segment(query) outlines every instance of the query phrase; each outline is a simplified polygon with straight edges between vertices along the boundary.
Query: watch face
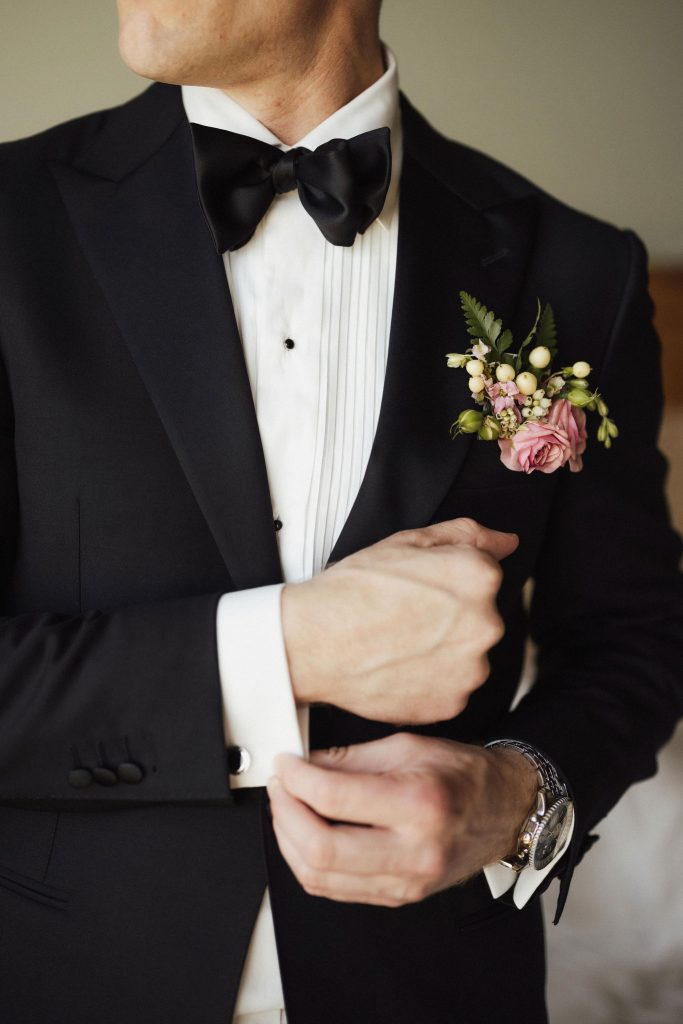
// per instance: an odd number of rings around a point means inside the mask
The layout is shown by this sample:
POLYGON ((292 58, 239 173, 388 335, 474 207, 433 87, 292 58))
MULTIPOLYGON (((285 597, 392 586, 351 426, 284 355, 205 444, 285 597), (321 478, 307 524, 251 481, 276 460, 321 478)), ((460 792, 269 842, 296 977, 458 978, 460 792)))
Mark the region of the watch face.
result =
POLYGON ((555 802, 549 809, 541 820, 540 825, 530 849, 529 861, 534 870, 540 870, 548 865, 556 854, 563 848, 572 822, 573 811, 571 803, 568 798, 564 797, 555 802))

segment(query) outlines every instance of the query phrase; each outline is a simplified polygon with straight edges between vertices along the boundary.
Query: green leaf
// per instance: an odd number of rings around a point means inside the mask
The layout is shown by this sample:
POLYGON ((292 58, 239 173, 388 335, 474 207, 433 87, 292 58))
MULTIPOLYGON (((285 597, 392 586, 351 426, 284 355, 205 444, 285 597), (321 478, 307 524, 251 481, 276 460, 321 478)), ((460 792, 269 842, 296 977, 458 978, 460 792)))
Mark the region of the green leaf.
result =
POLYGON ((501 331, 502 321, 496 320, 494 312, 489 310, 466 292, 460 291, 461 305, 468 328, 468 334, 475 338, 481 338, 494 347, 501 331))
POLYGON ((556 348, 557 343, 555 319, 552 307, 547 303, 543 309, 538 324, 536 332, 536 345, 542 345, 547 347, 552 350, 556 348))
POLYGON ((497 352, 499 356, 508 350, 513 343, 513 337, 512 332, 507 328, 500 336, 496 346, 497 352))

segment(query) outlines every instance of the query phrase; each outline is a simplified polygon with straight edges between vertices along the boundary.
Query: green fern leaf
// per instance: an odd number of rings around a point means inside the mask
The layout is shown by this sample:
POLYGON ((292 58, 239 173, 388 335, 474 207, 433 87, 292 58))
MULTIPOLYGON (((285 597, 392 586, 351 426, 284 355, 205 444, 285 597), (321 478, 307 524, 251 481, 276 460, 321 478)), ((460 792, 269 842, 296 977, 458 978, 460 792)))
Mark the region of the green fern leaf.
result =
POLYGON ((513 343, 513 337, 512 332, 507 328, 499 337, 496 348, 499 357, 509 349, 513 343))
POLYGON ((538 324, 535 340, 536 345, 541 346, 545 346, 552 350, 556 347, 557 341, 555 320, 553 311, 550 304, 546 304, 541 314, 538 324))
POLYGON ((475 338, 481 338, 487 342, 494 347, 502 329, 502 320, 496 320, 494 312, 489 310, 466 292, 460 291, 461 305, 468 328, 468 334, 475 338))

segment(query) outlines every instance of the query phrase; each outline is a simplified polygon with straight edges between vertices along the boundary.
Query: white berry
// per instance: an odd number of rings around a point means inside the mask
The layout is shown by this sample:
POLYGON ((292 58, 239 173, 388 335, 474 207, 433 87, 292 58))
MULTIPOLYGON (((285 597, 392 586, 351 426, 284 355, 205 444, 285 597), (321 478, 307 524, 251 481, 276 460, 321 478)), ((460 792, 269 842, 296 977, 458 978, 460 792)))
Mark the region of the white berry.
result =
POLYGON ((517 375, 515 382, 521 394, 529 396, 533 394, 537 388, 537 379, 535 375, 527 371, 524 371, 517 375))
POLYGON ((539 369, 543 369, 547 367, 551 360, 551 353, 548 347, 544 346, 538 346, 529 353, 529 362, 532 367, 539 369))
POLYGON ((574 376, 579 379, 583 379, 588 377, 592 370, 592 368, 588 362, 583 361, 579 361, 573 364, 572 371, 574 376))
POLYGON ((484 371, 484 363, 478 359, 471 359, 466 363, 465 370, 473 377, 480 376, 484 371))
POLYGON ((506 364, 500 364, 495 371, 497 380, 502 383, 509 382, 513 380, 515 376, 515 371, 512 365, 506 364))
POLYGON ((470 391, 474 394, 478 394, 482 392, 485 388, 485 382, 481 376, 474 376, 469 379, 468 384, 470 391))

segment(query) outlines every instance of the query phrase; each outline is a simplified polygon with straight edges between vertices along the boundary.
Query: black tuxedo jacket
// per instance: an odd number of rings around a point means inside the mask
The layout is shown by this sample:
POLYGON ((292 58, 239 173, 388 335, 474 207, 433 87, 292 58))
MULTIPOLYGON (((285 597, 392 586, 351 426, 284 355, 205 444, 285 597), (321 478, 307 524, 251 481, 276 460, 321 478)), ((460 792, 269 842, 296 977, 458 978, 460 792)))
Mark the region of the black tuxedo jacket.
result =
MULTIPOLYGON (((291 876, 273 841, 264 790, 231 794, 226 766, 215 636, 215 608, 221 593, 282 580, 259 432, 226 279, 197 200, 190 134, 178 87, 154 84, 132 102, 0 148, 0 975, 0 1019, 9 1024, 229 1024, 246 949, 266 882, 270 884, 290 1024, 544 1021, 542 928, 538 900, 523 912, 491 898, 482 877, 402 910, 340 904, 306 895, 291 876), (95 775, 89 787, 75 788, 85 768, 95 775)), ((680 545, 669 524, 662 488, 667 466, 655 446, 661 407, 658 343, 651 324, 644 249, 636 237, 573 211, 493 160, 440 136, 402 96, 405 146, 396 285, 386 380, 377 430, 363 485, 329 559, 339 559, 396 531, 463 515, 520 535, 520 548, 506 563, 500 602, 508 633, 492 654, 492 673, 459 717, 419 731, 469 741, 516 735, 536 745, 559 765, 573 789, 578 821, 570 852, 561 860, 560 912, 576 861, 592 841, 591 830, 633 781, 649 775, 681 709, 680 545), (524 476, 503 468, 496 445, 448 436, 451 422, 469 400, 464 375, 446 370, 445 353, 465 346, 458 290, 466 288, 522 333, 533 315, 537 295, 555 306, 563 363, 589 359, 622 432, 610 453, 591 440, 583 473, 524 476), (509 712, 529 631, 540 647, 537 685, 513 713, 509 712), (536 581, 530 613, 522 601, 523 584, 536 581)), ((330 707, 312 714, 312 746, 362 742, 392 730, 330 707)))

